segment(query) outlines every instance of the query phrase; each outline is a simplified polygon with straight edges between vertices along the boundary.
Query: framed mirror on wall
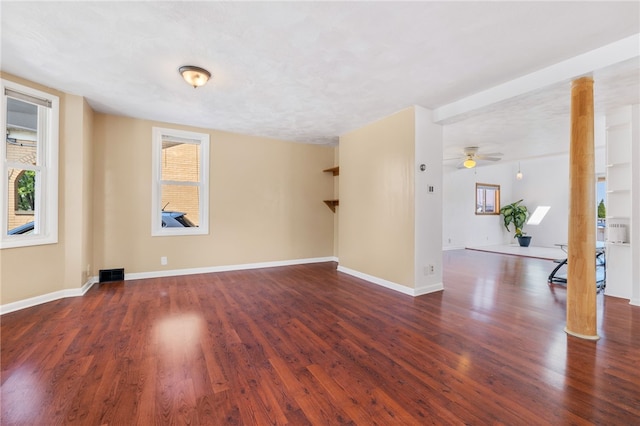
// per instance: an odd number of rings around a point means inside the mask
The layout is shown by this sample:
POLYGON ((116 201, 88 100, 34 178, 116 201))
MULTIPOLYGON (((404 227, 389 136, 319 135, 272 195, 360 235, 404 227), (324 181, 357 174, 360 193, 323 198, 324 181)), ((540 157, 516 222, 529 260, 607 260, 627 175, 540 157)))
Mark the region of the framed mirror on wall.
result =
POLYGON ((475 192, 476 192, 475 215, 499 215, 500 207, 500 185, 480 183, 476 183, 475 192))

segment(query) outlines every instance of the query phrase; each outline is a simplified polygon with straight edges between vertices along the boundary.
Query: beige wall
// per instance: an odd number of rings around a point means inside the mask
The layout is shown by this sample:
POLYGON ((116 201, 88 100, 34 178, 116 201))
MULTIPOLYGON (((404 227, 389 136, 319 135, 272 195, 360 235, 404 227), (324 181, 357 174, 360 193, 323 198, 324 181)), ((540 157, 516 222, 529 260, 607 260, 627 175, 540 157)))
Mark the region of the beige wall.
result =
POLYGON ((83 213, 82 251, 83 258, 80 266, 87 269, 83 271, 83 281, 86 281, 89 277, 97 275, 97 270, 92 266, 94 243, 93 239, 94 233, 94 225, 93 196, 94 172, 93 125, 94 113, 88 103, 84 99, 83 104, 83 151, 82 204, 83 213))
POLYGON ((414 288, 414 213, 415 113, 412 107, 342 136, 340 140, 340 171, 339 190, 340 196, 339 217, 339 258, 341 266, 408 287, 414 288))
MULTIPOLYGON (((334 238, 333 255, 339 258, 339 206, 337 206, 334 216, 333 228, 334 238)), ((339 175, 334 177, 333 178, 333 199, 339 200, 340 196, 339 191, 339 175)), ((336 147, 334 157, 334 165, 337 166, 340 164, 339 157, 339 147, 336 147)))
POLYGON ((66 94, 34 83, 6 73, 1 73, 2 78, 58 96, 60 100, 59 167, 59 182, 58 243, 40 246, 5 249, 0 250, 0 304, 5 304, 66 289, 80 289, 86 281, 86 273, 82 264, 84 260, 92 257, 90 238, 90 233, 84 234, 77 228, 82 227, 91 228, 90 204, 82 194, 89 190, 82 185, 90 172, 87 166, 89 158, 79 158, 78 150, 82 151, 83 147, 90 150, 91 118, 93 113, 82 97, 66 94))
POLYGON ((127 273, 195 268, 333 256, 333 227, 334 215, 321 201, 333 197, 333 177, 321 171, 334 165, 335 148, 280 141, 94 113, 83 98, 53 90, 2 72, 2 78, 54 94, 60 98, 59 188, 59 240, 57 244, 0 250, 0 306, 65 290, 78 290, 101 268, 125 267, 127 273), (210 187, 210 236, 151 237, 151 126, 182 129, 209 133, 211 137, 210 187), (160 256, 168 256, 168 265, 160 266, 160 256))
POLYGON ((333 251, 333 214, 321 201, 333 197, 333 177, 321 171, 333 165, 335 148, 288 142, 102 114, 96 114, 94 123, 95 179, 93 199, 95 216, 94 253, 94 269, 124 267, 126 273, 137 273, 332 256, 333 251), (154 126, 208 133, 211 139, 210 168, 210 234, 202 236, 151 237, 151 130, 154 126), (160 266, 160 256, 169 258, 166 266, 160 266))
POLYGON ((87 282, 92 275, 90 266, 93 255, 93 246, 92 242, 93 230, 92 194, 93 174, 92 158, 93 124, 93 112, 83 97, 71 95, 66 95, 67 105, 66 114, 74 116, 76 120, 65 122, 63 130, 66 135, 65 152, 63 159, 60 164, 61 187, 65 195, 63 207, 65 211, 63 226, 64 231, 63 236, 65 244, 65 288, 76 288, 87 282))

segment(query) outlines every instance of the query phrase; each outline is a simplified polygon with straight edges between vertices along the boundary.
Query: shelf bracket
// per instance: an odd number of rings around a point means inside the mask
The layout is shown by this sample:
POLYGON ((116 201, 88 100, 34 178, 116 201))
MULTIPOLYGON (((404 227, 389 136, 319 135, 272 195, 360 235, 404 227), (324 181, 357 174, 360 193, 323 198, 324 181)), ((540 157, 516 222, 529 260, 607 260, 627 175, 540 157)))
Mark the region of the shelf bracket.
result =
POLYGON ((336 166, 331 168, 323 170, 323 172, 331 172, 333 176, 338 176, 339 174, 339 166, 336 166))
POLYGON ((324 200, 324 203, 335 213, 336 208, 334 207, 339 206, 339 200, 324 200))

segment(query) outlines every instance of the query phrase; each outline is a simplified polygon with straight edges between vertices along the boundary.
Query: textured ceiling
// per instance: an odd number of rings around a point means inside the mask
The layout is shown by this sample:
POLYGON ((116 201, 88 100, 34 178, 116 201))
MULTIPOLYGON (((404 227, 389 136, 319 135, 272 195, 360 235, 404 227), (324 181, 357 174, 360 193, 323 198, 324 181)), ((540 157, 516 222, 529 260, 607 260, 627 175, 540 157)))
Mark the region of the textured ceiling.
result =
MULTIPOLYGON (((444 152, 444 158, 453 158, 461 152, 465 146, 479 146, 483 152, 504 152, 503 160, 516 160, 568 152, 570 143, 570 82, 563 82, 491 105, 457 117, 444 125, 444 136, 447 143, 444 152)), ((640 103, 640 58, 635 58, 604 69, 593 71, 595 115, 602 118, 607 111, 620 106, 640 103)), ((604 126, 604 120, 598 119, 595 126, 604 126)), ((603 138, 596 138, 596 144, 604 145, 603 138)), ((451 162, 450 166, 455 166, 457 162, 451 162)))
MULTIPOLYGON (((635 2, 195 2, 0 2, 2 33, 1 70, 66 92, 84 96, 95 111, 310 143, 337 143, 338 136, 411 105, 437 108, 640 32, 640 5, 635 2), (212 72, 214 78, 205 86, 194 90, 181 79, 176 69, 186 64, 201 66, 212 72)), ((564 148, 568 125, 569 85, 558 84, 469 113, 445 124, 445 149, 474 145, 515 153, 511 157, 543 155, 564 148)), ((639 101, 638 60, 600 71, 603 82, 595 72, 598 109, 639 101)))

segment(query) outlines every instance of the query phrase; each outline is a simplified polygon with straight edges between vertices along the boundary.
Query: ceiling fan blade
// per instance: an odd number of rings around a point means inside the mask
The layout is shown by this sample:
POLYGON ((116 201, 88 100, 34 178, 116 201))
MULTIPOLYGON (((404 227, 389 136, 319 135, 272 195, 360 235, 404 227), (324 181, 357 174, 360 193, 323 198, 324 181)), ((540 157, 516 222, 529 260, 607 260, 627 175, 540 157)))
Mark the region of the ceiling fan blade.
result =
POLYGON ((501 160, 501 157, 495 157, 484 155, 477 155, 476 154, 475 159, 487 161, 497 161, 501 160))
POLYGON ((463 151, 464 155, 468 156, 469 155, 473 155, 477 153, 479 148, 475 146, 471 147, 467 147, 463 148, 463 151))

